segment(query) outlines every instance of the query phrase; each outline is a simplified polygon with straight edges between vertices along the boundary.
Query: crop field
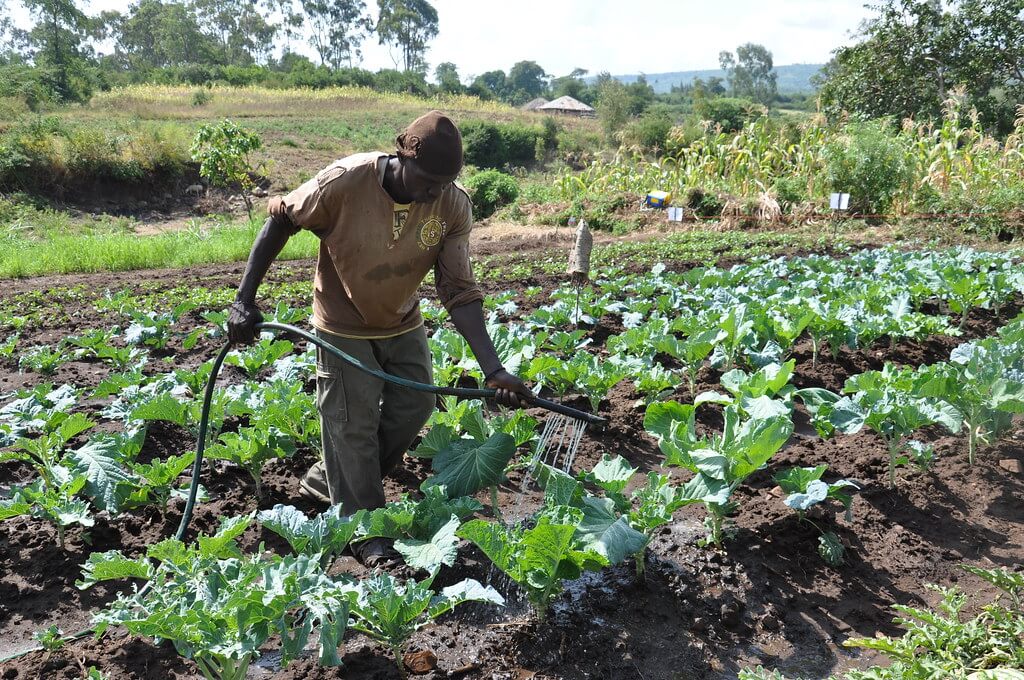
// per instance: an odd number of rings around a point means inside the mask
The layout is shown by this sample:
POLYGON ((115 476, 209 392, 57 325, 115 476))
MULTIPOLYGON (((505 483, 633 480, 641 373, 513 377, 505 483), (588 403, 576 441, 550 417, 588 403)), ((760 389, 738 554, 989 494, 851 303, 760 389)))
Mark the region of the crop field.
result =
MULTIPOLYGON (((1016 253, 955 248, 938 250, 815 248, 784 244, 713 266, 714 258, 602 257, 590 283, 577 291, 550 273, 484 278, 491 331, 504 363, 547 397, 606 418, 608 425, 585 430, 573 460, 540 454, 547 411, 500 411, 479 402, 444 399, 396 475, 386 480, 387 507, 346 517, 298 496, 298 480, 319 455, 314 353, 301 342, 271 335, 230 354, 212 395, 211 429, 194 516, 182 541, 175 539, 195 457, 201 400, 243 265, 205 265, 179 270, 61 276, 5 282, 0 293, 0 658, 45 647, 0 663, 1 678, 399 678, 409 672, 428 678, 737 678, 760 664, 791 677, 822 678, 886 664, 881 636, 901 637, 893 604, 935 608, 944 597, 925 584, 960 588, 972 616, 1004 590, 1020 597, 1013 571, 1023 551, 1024 269, 1016 253), (349 541, 393 537, 406 565, 371 574, 344 550, 349 541), (104 635, 59 640, 96 624, 104 635)), ((437 385, 474 385, 483 378, 467 346, 425 287, 423 304, 437 385)), ((274 267, 260 291, 266 319, 308 326, 313 264, 302 260, 274 267)), ((990 653, 992 666, 1024 657, 1019 640, 990 653)), ((944 659, 933 677, 968 677, 956 659, 944 659)))

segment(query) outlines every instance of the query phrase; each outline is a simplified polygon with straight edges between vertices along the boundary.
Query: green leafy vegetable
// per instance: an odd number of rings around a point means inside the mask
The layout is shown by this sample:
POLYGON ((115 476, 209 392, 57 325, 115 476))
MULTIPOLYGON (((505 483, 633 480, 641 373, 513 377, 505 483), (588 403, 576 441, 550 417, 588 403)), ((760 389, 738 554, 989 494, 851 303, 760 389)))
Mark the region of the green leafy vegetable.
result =
POLYGON ((426 480, 423 485, 424 490, 436 486, 445 486, 450 497, 471 496, 481 489, 499 484, 504 478, 504 470, 516 450, 514 438, 504 433, 496 433, 482 443, 475 440, 456 440, 436 455, 433 460, 434 475, 426 480))
POLYGON ((383 571, 347 590, 349 608, 353 619, 350 627, 382 642, 392 650, 400 674, 403 678, 407 676, 402 660, 405 643, 414 632, 443 614, 468 601, 488 602, 500 606, 504 606, 504 599, 490 586, 485 587, 475 580, 465 580, 443 589, 438 595, 431 588, 432 579, 418 582, 412 579, 403 583, 383 571))
POLYGON ((341 505, 332 506, 313 519, 309 519, 304 513, 294 507, 278 504, 272 509, 259 512, 257 518, 262 525, 286 539, 294 551, 298 554, 318 559, 321 566, 326 569, 334 557, 339 555, 355 534, 356 530, 367 514, 366 510, 361 510, 350 516, 341 515, 341 505))
POLYGON ((456 533, 479 547, 497 567, 523 588, 539 619, 543 620, 551 602, 561 591, 563 581, 578 578, 584 569, 596 569, 608 564, 607 558, 592 550, 578 550, 575 543, 576 525, 553 524, 547 516, 541 516, 535 526, 529 529, 518 527, 506 527, 500 524, 481 520, 472 520, 464 524, 456 533))

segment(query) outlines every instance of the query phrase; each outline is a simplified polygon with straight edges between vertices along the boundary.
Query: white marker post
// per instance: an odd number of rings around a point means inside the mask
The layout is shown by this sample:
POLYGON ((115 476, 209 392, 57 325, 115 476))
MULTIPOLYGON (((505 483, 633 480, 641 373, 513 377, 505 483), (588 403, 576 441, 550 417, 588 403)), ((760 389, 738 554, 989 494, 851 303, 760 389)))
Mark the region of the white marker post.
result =
POLYGON ((839 213, 848 211, 849 207, 850 194, 846 193, 830 193, 830 207, 832 211, 833 231, 833 235, 834 241, 837 237, 839 218, 839 213))

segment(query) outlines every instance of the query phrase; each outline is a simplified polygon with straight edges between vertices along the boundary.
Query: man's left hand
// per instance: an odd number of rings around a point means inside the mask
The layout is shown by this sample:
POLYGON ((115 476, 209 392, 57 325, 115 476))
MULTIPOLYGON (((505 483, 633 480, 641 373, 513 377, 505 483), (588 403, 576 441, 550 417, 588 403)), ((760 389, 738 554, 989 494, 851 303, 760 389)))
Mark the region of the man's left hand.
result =
POLYGON ((515 408, 522 408, 528 405, 527 398, 534 396, 523 380, 501 368, 487 380, 487 387, 496 389, 495 399, 499 404, 515 408))

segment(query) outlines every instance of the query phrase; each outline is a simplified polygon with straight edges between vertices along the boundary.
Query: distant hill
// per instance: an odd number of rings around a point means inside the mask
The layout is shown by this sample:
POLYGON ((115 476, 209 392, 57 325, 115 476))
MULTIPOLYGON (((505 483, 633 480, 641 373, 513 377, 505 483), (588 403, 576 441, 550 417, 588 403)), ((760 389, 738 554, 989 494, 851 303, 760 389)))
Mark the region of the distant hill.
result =
MULTIPOLYGON (((812 92, 816 89, 811 83, 811 78, 823 68, 823 64, 794 64, 775 67, 779 94, 808 93, 812 92)), ((720 69, 712 69, 650 74, 644 74, 648 83, 652 86, 656 93, 668 93, 673 86, 690 84, 698 77, 706 80, 711 77, 725 78, 725 72, 720 69)), ((614 75, 616 79, 628 84, 637 80, 638 74, 630 75, 614 75)), ((595 77, 587 77, 586 82, 593 82, 595 77)))

